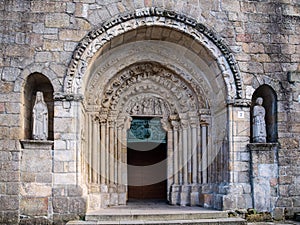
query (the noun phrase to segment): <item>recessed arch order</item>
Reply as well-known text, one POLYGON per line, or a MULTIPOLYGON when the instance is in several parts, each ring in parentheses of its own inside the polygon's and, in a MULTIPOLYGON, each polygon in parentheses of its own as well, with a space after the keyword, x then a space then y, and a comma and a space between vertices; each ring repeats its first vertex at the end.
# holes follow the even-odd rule
MULTIPOLYGON (((110 43, 113 39, 126 33, 134 31, 142 27, 159 27, 178 31, 186 36, 204 48, 214 59, 217 64, 225 83, 227 101, 233 102, 237 99, 242 99, 244 96, 241 77, 235 60, 231 52, 222 39, 218 37, 215 33, 202 24, 193 19, 175 12, 152 7, 138 10, 134 12, 122 14, 104 23, 98 28, 87 34, 78 45, 72 57, 64 83, 63 91, 67 94, 83 94, 84 87, 84 79, 91 62, 103 47, 110 43)), ((182 43, 184 46, 186 43, 182 43)))

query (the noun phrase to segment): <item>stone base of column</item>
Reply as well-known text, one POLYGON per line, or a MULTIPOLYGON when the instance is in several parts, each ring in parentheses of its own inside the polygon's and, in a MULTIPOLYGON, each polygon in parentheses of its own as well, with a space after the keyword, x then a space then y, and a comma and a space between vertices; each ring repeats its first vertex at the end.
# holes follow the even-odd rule
POLYGON ((126 205, 127 199, 127 187, 124 185, 118 185, 118 204, 121 205, 126 205))
POLYGON ((112 206, 117 206, 118 204, 118 196, 119 198, 117 191, 117 186, 113 184, 110 184, 109 187, 110 201, 109 205, 112 206))
POLYGON ((180 201, 179 203, 181 206, 185 206, 190 205, 190 198, 191 186, 189 185, 181 185, 180 196, 180 201))
POLYGON ((170 195, 170 199, 169 204, 174 205, 180 204, 179 203, 179 199, 180 189, 180 185, 172 185, 171 188, 170 195))
POLYGON ((108 186, 104 184, 100 184, 102 185, 90 185, 89 189, 88 200, 88 210, 97 210, 101 209, 106 208, 110 205, 110 195, 108 191, 108 186))
POLYGON ((200 204, 199 197, 200 185, 194 184, 192 185, 191 186, 190 201, 190 205, 193 206, 198 206, 200 204))

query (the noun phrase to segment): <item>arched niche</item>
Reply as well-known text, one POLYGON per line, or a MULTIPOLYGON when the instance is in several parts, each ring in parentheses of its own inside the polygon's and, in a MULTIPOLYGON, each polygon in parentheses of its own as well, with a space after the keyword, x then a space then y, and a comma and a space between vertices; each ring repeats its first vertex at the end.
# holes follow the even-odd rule
POLYGON ((277 119, 277 96, 275 92, 272 87, 269 86, 264 84, 257 88, 255 92, 253 93, 251 107, 251 142, 253 142, 253 136, 252 138, 253 130, 252 124, 253 116, 253 108, 255 105, 256 99, 259 97, 263 98, 263 102, 262 106, 264 107, 266 112, 265 117, 266 127, 267 137, 266 139, 267 143, 276 143, 278 138, 277 119))
POLYGON ((38 73, 32 73, 27 77, 26 82, 24 88, 23 98, 24 132, 24 139, 32 139, 32 110, 35 102, 36 96, 36 92, 39 91, 43 92, 44 100, 47 105, 49 118, 48 119, 48 140, 54 140, 53 129, 54 107, 53 94, 54 90, 52 85, 48 78, 42 74, 38 73))

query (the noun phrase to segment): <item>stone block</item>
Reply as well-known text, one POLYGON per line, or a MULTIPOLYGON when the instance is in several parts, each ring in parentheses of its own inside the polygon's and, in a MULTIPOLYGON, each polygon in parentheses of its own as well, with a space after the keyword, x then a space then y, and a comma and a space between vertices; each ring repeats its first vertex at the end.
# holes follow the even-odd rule
POLYGON ((118 200, 119 198, 118 193, 110 193, 110 198, 109 196, 110 200, 110 201, 109 205, 112 206, 117 206, 118 204, 118 200))
POLYGON ((78 30, 61 30, 59 33, 59 39, 61 40, 77 42, 81 40, 86 34, 87 33, 86 31, 78 30))
POLYGON ((21 186, 21 195, 24 196, 29 196, 46 197, 50 197, 52 193, 52 191, 51 184, 48 185, 35 183, 22 183, 21 186))
POLYGON ((39 183, 43 184, 43 183, 47 184, 45 183, 52 183, 52 178, 53 174, 51 173, 40 173, 36 174, 36 182, 39 183))
POLYGON ((74 214, 83 215, 85 214, 86 210, 86 201, 82 198, 78 198, 79 197, 75 198, 69 198, 69 212, 74 214))
POLYGON ((277 204, 277 207, 292 207, 292 198, 284 197, 279 197, 277 204))
POLYGON ((285 219, 285 208, 281 208, 277 207, 278 208, 275 208, 273 212, 273 216, 274 220, 279 221, 281 221, 285 219))
POLYGON ((68 185, 72 184, 76 184, 76 173, 56 173, 58 174, 54 174, 54 184, 64 184, 68 185))
POLYGON ((20 203, 20 213, 24 215, 35 216, 47 216, 48 214, 48 198, 46 197, 22 197, 20 203))
POLYGON ((5 211, 1 213, 0 214, 0 223, 5 224, 18 224, 19 220, 19 211, 15 210, 16 211, 11 211, 7 210, 9 211, 5 211))
POLYGON ((43 50, 48 51, 63 51, 64 47, 64 43, 62 42, 49 40, 45 40, 43 46, 43 50))
POLYGON ((200 193, 200 195, 199 202, 200 206, 207 208, 208 208, 212 207, 213 203, 213 195, 211 194, 204 194, 200 193))
POLYGON ((233 209, 237 208, 237 203, 236 196, 234 195, 224 195, 223 198, 223 210, 233 209))
MULTIPOLYGON (((10 183, 6 183, 6 194, 11 195, 18 195, 20 192, 20 186, 18 182, 8 182, 10 183)), ((1 184, 0 186, 1 188, 1 184)))
POLYGON ((21 71, 19 70, 21 69, 9 67, 4 67, 2 71, 1 78, 4 81, 15 81, 16 79, 19 75, 21 71))
POLYGON ((80 186, 72 185, 67 187, 67 192, 69 197, 75 197, 82 196, 83 192, 81 187, 80 186))
POLYGON ((280 141, 279 139, 282 148, 287 149, 298 149, 299 147, 299 140, 295 138, 280 138, 280 141))
POLYGON ((75 156, 76 158, 75 152, 70 150, 56 150, 54 154, 54 160, 57 161, 65 161, 63 162, 75 161, 75 156))
POLYGON ((273 178, 278 176, 278 166, 275 164, 259 164, 258 167, 258 176, 263 177, 270 178, 274 177, 273 178))
POLYGON ((68 213, 69 211, 69 203, 68 198, 64 197, 54 197, 53 200, 53 212, 56 213, 62 214, 64 213, 68 213))
POLYGON ((69 26, 70 24, 70 16, 66 14, 62 13, 51 13, 46 15, 45 24, 46 27, 63 28, 65 28, 69 26))
POLYGON ((0 211, 7 211, 18 210, 19 206, 19 199, 18 195, 4 195, 0 196, 0 211))
POLYGON ((65 187, 65 186, 61 187, 56 187, 52 189, 52 192, 54 197, 58 197, 67 196, 67 191, 65 187))
POLYGON ((52 53, 48 52, 37 52, 35 55, 35 61, 38 62, 44 63, 49 62, 51 62, 53 60, 53 56, 52 53))

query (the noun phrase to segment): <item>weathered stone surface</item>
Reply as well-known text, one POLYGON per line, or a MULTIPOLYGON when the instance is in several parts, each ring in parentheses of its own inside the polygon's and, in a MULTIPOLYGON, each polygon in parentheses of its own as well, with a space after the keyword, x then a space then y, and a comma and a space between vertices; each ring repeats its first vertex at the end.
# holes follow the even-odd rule
POLYGON ((48 215, 48 198, 46 197, 42 198, 38 197, 22 197, 22 199, 20 201, 20 210, 21 214, 25 215, 38 216, 44 216, 48 215))
MULTIPOLYGON (((1 21, 0 68, 0 223, 17 224, 20 212, 36 215, 46 216, 62 223, 83 214, 87 207, 96 209, 111 204, 124 204, 127 196, 126 189, 113 186, 88 187, 92 184, 107 182, 93 172, 101 170, 101 154, 95 157, 92 147, 100 145, 101 129, 100 125, 105 119, 100 112, 104 102, 103 96, 110 97, 110 92, 118 87, 118 80, 108 89, 109 83, 115 75, 138 62, 156 62, 179 76, 170 78, 172 85, 165 78, 172 75, 166 73, 154 82, 166 84, 152 86, 144 80, 145 85, 131 86, 136 80, 128 80, 126 93, 149 92, 163 96, 162 100, 172 102, 172 114, 180 114, 179 119, 184 119, 183 110, 189 103, 187 96, 194 98, 195 112, 200 115, 196 124, 193 120, 180 124, 177 138, 182 154, 185 147, 192 144, 195 136, 201 138, 202 127, 208 125, 208 155, 203 149, 195 162, 187 163, 187 169, 180 170, 178 189, 174 188, 169 194, 172 205, 180 203, 180 197, 194 201, 199 193, 203 205, 229 209, 252 207, 251 193, 259 208, 273 211, 275 219, 283 219, 284 215, 292 216, 299 209, 300 159, 299 149, 300 115, 299 98, 300 92, 299 77, 299 10, 295 1, 233 1, 229 0, 193 1, 174 0, 154 1, 143 0, 109 1, 87 0, 44 1, 40 0, 28 1, 13 0, 0 2, 1 21), (263 84, 272 88, 276 94, 277 110, 274 114, 278 121, 278 152, 268 152, 266 146, 261 146, 253 152, 247 151, 251 133, 250 101, 255 90, 263 84), (54 114, 50 123, 54 146, 41 143, 22 142, 23 150, 18 141, 27 137, 30 131, 32 100, 29 92, 44 88, 49 94, 49 105, 54 105, 54 114), (183 182, 205 184, 197 191, 180 193, 183 182), (29 77, 37 73, 44 75, 45 80, 28 83, 29 77), (194 164, 202 169, 195 179, 192 174, 194 164), (204 102, 211 111, 203 113, 203 107, 198 102, 204 102), (190 126, 184 139, 181 127, 190 126), (53 92, 66 92, 53 100, 53 92), (51 85, 45 89, 43 82, 48 79, 51 85), (77 90, 82 93, 81 97, 73 95, 77 90), (95 120, 98 126, 93 128, 95 120), (94 195, 98 202, 93 202, 94 195), (98 99, 92 102, 95 95, 98 99), (92 118, 94 122, 86 122, 92 118)), ((118 136, 118 128, 129 124, 112 124, 119 119, 114 109, 106 129, 108 133, 103 144, 108 143, 107 150, 116 145, 126 151, 126 140, 117 139, 110 142, 110 137, 118 136), (112 132, 108 131, 114 126, 118 127, 112 132)), ((112 173, 104 174, 106 179, 122 170, 122 179, 126 179, 126 169, 115 167, 110 162, 104 166, 112 173)), ((173 138, 168 141, 169 153, 172 151, 174 134, 169 130, 168 136, 173 138)), ((130 94, 120 93, 112 99, 131 99, 130 94)), ((119 109, 126 108, 130 101, 125 100, 119 109)), ((174 124, 169 124, 169 114, 165 126, 172 129, 174 124)), ((131 70, 127 70, 128 74, 142 74, 131 70)), ((117 152, 118 159, 128 157, 117 152)), ((173 174, 167 182, 175 183, 173 174)), ((203 148, 203 141, 196 142, 203 148)), ((187 118, 192 117, 190 108, 187 118)), ((100 147, 96 151, 104 150, 100 147)))

